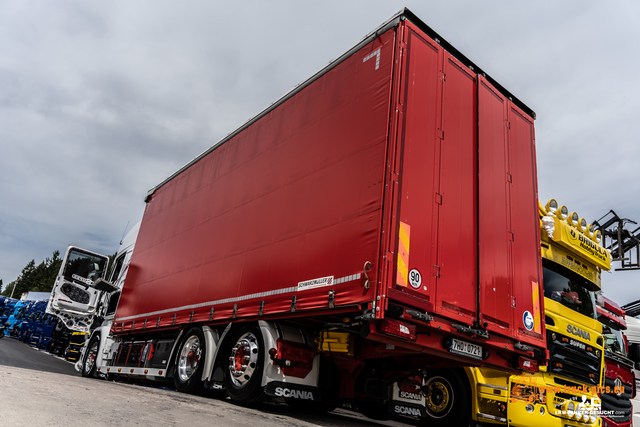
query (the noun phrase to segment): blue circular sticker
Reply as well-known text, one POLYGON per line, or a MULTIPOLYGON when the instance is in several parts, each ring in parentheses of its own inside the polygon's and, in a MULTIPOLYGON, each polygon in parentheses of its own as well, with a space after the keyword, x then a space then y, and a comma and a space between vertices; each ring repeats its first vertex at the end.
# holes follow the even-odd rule
POLYGON ((529 311, 525 311, 523 314, 523 323, 525 327, 528 331, 532 331, 534 327, 534 320, 532 315, 529 311))

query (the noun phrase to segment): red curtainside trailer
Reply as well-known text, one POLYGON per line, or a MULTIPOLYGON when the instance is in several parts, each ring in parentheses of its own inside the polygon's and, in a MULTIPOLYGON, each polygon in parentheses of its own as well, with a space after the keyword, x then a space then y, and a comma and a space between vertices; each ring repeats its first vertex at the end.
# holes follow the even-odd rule
POLYGON ((371 414, 379 403, 395 402, 390 411, 415 414, 424 400, 420 393, 421 380, 433 367, 481 365, 514 371, 527 358, 545 359, 545 336, 541 285, 533 112, 405 8, 354 47, 150 191, 112 329, 113 344, 103 346, 104 370, 148 377, 172 377, 180 389, 191 390, 192 377, 181 375, 180 366, 194 362, 188 347, 199 342, 192 375, 209 387, 225 388, 233 399, 245 403, 257 400, 263 393, 297 399, 322 400, 321 395, 355 399, 371 414), (164 366, 149 364, 161 342, 169 346, 164 366), (323 368, 332 374, 334 390, 320 380, 323 368), (130 363, 122 352, 140 355, 130 363))

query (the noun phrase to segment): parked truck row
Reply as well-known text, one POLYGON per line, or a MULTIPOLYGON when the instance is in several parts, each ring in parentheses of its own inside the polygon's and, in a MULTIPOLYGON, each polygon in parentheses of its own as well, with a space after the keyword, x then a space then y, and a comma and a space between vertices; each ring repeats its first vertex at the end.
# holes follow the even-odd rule
POLYGON ((12 300, 3 305, 0 315, 0 322, 4 327, 4 334, 40 349, 74 362, 78 360, 81 348, 84 344, 86 333, 73 331, 65 326, 64 319, 52 314, 46 313, 48 299, 40 300, 12 300))
POLYGON ((538 202, 533 111, 405 8, 340 57, 148 192, 142 222, 123 239, 110 277, 106 278, 108 258, 76 247, 68 248, 46 312, 64 317, 67 328, 90 335, 77 365, 84 376, 115 376, 140 381, 170 382, 183 393, 210 389, 241 404, 253 404, 271 396, 284 397, 289 404, 324 411, 348 400, 369 417, 381 419, 402 415, 418 416, 432 425, 467 425, 471 422, 510 425, 602 426, 600 393, 605 382, 605 337, 597 315, 595 292, 601 288, 600 271, 610 269, 611 256, 600 244, 600 231, 552 199, 544 206, 538 202))

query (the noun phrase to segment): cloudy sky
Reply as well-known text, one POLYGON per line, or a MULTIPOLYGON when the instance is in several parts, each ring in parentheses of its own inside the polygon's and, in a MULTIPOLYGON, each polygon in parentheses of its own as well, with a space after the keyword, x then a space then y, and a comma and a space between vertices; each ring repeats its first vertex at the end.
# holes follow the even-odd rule
MULTIPOLYGON (((125 229, 141 219, 148 190, 353 45, 405 5, 535 111, 540 199, 555 198, 590 221, 599 218, 611 209, 640 223, 640 148, 638 130, 640 107, 640 3, 629 1, 541 1, 535 2, 479 1, 239 1, 43 1, 0 1, 0 276, 6 286, 32 258, 37 263, 72 244, 107 254, 114 253, 125 229)), ((622 304, 640 298, 640 272, 617 272, 603 276, 604 292, 622 304)))

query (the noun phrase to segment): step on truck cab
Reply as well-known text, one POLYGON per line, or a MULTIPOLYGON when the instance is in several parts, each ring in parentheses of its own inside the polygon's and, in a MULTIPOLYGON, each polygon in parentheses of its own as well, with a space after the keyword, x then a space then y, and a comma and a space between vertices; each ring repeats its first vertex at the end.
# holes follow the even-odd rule
MULTIPOLYGON (((601 289, 601 271, 610 271, 610 255, 600 244, 601 234, 576 214, 552 199, 545 205, 539 204, 540 251, 542 258, 544 297, 544 320, 547 338, 547 360, 539 365, 520 365, 525 373, 516 375, 482 367, 465 369, 464 376, 458 373, 454 380, 468 385, 470 414, 463 403, 458 410, 482 424, 520 426, 538 425, 551 426, 601 426, 601 402, 598 394, 604 384, 604 341, 601 324, 596 318, 595 292, 601 289)), ((466 397, 463 393, 459 402, 466 397)))
POLYGON ((635 384, 634 363, 629 357, 628 342, 623 333, 627 328, 625 317, 625 312, 617 303, 601 294, 596 298, 598 319, 603 325, 603 330, 605 353, 605 363, 606 367, 604 387, 601 392, 603 427, 628 427, 632 425, 632 405, 631 400, 635 398, 636 390, 635 384))
MULTIPOLYGON (((108 335, 105 326, 94 330, 82 355, 85 372, 172 382, 181 391, 193 392, 204 387, 224 391, 236 402, 248 404, 279 395, 292 404, 329 408, 338 400, 352 400, 368 417, 383 418, 400 414, 426 416, 425 396, 435 394, 435 387, 424 382, 425 373, 455 366, 484 366, 513 373, 545 361, 546 344, 540 262, 533 111, 405 8, 365 37, 362 41, 148 192, 145 210, 122 287, 111 281, 119 300, 108 335)), ((61 311, 78 309, 57 305, 61 311)))

